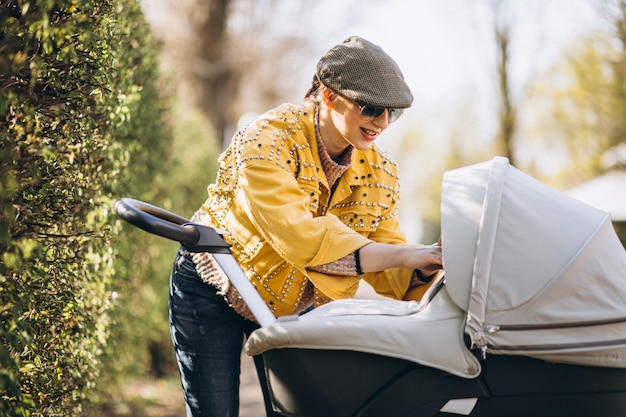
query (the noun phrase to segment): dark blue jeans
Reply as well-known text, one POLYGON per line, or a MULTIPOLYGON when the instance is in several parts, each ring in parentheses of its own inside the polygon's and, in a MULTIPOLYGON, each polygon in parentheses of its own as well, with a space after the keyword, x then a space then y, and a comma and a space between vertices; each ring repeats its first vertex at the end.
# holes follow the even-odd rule
MULTIPOLYGON (((257 328, 257 324, 243 318, 230 307, 214 286, 203 283, 196 272, 195 266, 190 256, 181 250, 178 254, 173 266, 170 282, 169 311, 171 333, 179 368, 188 417, 237 417, 239 412, 239 380, 241 364, 241 355, 244 338, 257 328)), ((267 386, 261 356, 254 358, 265 401, 267 416, 280 416, 271 410, 268 398, 267 386)))

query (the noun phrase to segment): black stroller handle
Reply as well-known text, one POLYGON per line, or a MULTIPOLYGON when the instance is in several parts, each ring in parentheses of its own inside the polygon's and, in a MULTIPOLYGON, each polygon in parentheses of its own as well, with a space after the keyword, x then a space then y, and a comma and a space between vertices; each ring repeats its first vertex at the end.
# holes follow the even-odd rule
POLYGON ((222 238, 218 229, 198 224, 192 223, 187 219, 156 206, 131 198, 122 198, 116 202, 114 208, 116 213, 123 219, 133 225, 147 232, 172 240, 180 242, 183 247, 190 251, 195 252, 230 253, 230 245, 222 238))
POLYGON ((185 218, 153 205, 130 198, 122 198, 115 203, 114 210, 122 219, 147 232, 179 242, 188 252, 207 252, 212 253, 214 258, 226 274, 252 312, 259 324, 263 327, 273 324, 276 318, 237 263, 231 253, 229 244, 222 237, 226 232, 212 227, 190 222, 185 218))

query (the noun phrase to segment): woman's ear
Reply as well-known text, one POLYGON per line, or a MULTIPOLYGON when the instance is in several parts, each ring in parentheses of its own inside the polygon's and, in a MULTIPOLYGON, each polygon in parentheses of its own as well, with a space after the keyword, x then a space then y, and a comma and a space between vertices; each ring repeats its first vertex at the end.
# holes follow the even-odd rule
POLYGON ((327 87, 323 87, 322 90, 322 99, 325 105, 330 108, 333 108, 334 104, 335 93, 327 87))

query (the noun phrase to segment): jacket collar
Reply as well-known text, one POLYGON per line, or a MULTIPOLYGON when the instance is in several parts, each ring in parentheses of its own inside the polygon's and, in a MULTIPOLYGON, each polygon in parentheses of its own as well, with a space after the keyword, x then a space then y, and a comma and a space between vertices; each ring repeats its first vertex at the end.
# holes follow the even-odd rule
POLYGON ((370 164, 369 160, 367 156, 368 151, 361 151, 354 149, 352 157, 352 164, 346 171, 338 181, 336 189, 333 195, 331 203, 344 200, 346 198, 351 194, 351 188, 353 187, 375 183, 377 180, 376 175, 370 164))

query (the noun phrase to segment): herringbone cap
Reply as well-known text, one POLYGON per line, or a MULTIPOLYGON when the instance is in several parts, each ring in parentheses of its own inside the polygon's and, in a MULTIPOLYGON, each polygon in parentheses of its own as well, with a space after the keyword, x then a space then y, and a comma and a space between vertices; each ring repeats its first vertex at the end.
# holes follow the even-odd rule
POLYGON ((412 94, 397 63, 379 46, 357 36, 351 36, 342 43, 332 48, 322 56, 317 65, 316 74, 322 84, 339 94, 357 102, 358 104, 384 108, 409 108, 413 101, 412 94))

